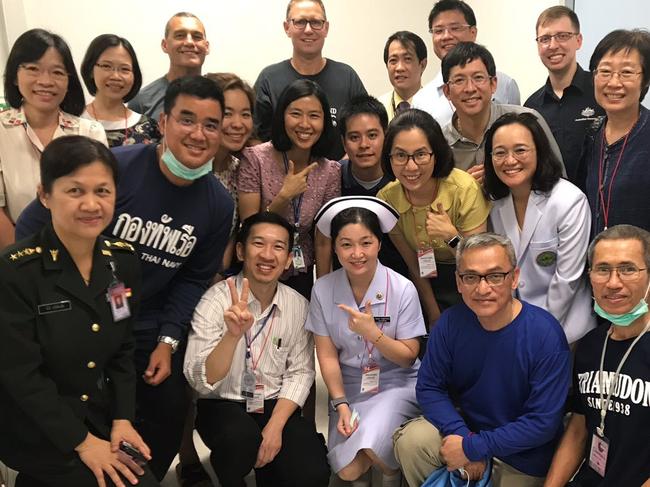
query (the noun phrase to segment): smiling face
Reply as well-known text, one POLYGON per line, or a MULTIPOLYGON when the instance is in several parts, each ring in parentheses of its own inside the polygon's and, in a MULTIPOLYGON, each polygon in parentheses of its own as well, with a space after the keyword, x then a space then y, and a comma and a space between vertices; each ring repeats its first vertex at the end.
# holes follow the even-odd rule
MULTIPOLYGON (((597 282, 591 279, 594 297, 595 301, 608 313, 617 314, 623 314, 628 312, 638 304, 645 296, 648 285, 648 270, 640 271, 638 279, 631 281, 622 281, 616 272, 611 272, 610 278, 605 282, 597 282)), ((595 269, 599 267, 615 267, 623 265, 633 265, 640 269, 646 268, 642 243, 636 239, 616 239, 614 240, 601 240, 595 245, 591 268, 595 269)))
POLYGON ((345 270, 349 278, 353 278, 374 276, 377 265, 380 246, 380 242, 375 234, 366 226, 360 223, 351 223, 341 228, 335 240, 335 252, 342 266, 345 270))
POLYGON ((129 53, 122 45, 115 47, 111 47, 105 50, 99 57, 93 69, 93 77, 97 90, 97 95, 109 99, 123 100, 130 91, 133 85, 134 79, 132 68, 132 59, 129 53))
POLYGON ((362 113, 353 116, 348 119, 346 123, 346 134, 343 141, 345 150, 348 155, 353 166, 365 169, 380 166, 384 139, 384 131, 377 115, 362 113))
MULTIPOLYGON (((408 161, 404 166, 396 165, 391 159, 391 167, 396 177, 407 192, 418 192, 426 189, 432 185, 432 176, 435 163, 433 154, 428 163, 421 165, 416 164, 412 157, 408 161)), ((398 152, 413 154, 420 152, 432 153, 432 149, 424 132, 418 128, 412 128, 399 132, 394 138, 391 150, 391 154, 398 152)))
POLYGON ((501 127, 495 131, 492 141, 492 153, 500 155, 505 154, 505 160, 498 160, 497 156, 493 155, 492 162, 496 176, 512 191, 521 189, 530 191, 537 166, 536 148, 531 132, 524 126, 518 123, 512 123, 501 127))
POLYGON ((238 259, 243 262, 243 275, 253 283, 267 284, 278 281, 283 272, 291 266, 291 255, 289 247, 289 235, 286 229, 277 224, 269 223, 257 223, 251 227, 249 236, 244 244, 237 243, 236 250, 238 259))
POLYGON ((443 89, 444 93, 454 106, 459 115, 470 117, 477 116, 485 113, 490 110, 490 105, 493 95, 496 90, 497 82, 495 78, 490 78, 486 67, 482 60, 478 58, 471 61, 464 66, 457 65, 451 68, 449 74, 449 81, 460 80, 464 80, 465 82, 457 85, 453 84, 444 84, 443 89), (487 79, 484 83, 477 83, 471 78, 475 77, 487 79))
POLYGON ((236 152, 241 151, 251 134, 253 129, 252 107, 246 93, 240 89, 232 89, 224 92, 225 106, 222 129, 222 146, 226 148, 229 152, 236 152))
POLYGON ((34 62, 24 63, 19 66, 17 73, 17 81, 18 89, 23 98, 23 105, 44 112, 58 111, 59 107, 66 95, 68 87, 68 77, 62 56, 55 48, 49 47, 41 58, 34 62))
POLYGON ((395 40, 389 45, 387 67, 389 78, 391 84, 400 96, 407 99, 417 92, 421 85, 421 78, 426 65, 426 59, 419 61, 414 46, 410 44, 404 45, 399 40, 395 40))
POLYGON ((325 40, 328 34, 329 24, 326 20, 324 12, 318 3, 308 0, 293 3, 284 24, 284 29, 286 34, 292 41, 294 55, 308 58, 321 55, 325 40), (309 24, 303 29, 297 28, 291 20, 319 20, 326 22, 321 30, 314 30, 309 24))
POLYGON ((173 17, 169 22, 167 26, 167 33, 161 44, 163 51, 168 54, 170 61, 170 66, 196 70, 200 70, 209 51, 209 43, 206 38, 204 26, 197 18, 191 17, 173 17))
POLYGON ((310 95, 310 96, 299 98, 290 103, 287 107, 284 114, 285 129, 288 137, 294 147, 304 150, 309 150, 316 144, 323 132, 324 128, 324 114, 322 106, 320 102, 316 96, 310 95))
POLYGON ((219 147, 221 139, 221 128, 222 112, 220 103, 212 99, 201 99, 197 97, 181 93, 176 99, 169 115, 161 114, 160 129, 164 137, 164 142, 178 160, 187 168, 194 169, 201 167, 214 157, 219 147), (216 127, 216 131, 207 131, 204 126, 216 127), (195 127, 188 127, 193 122, 195 127))
MULTIPOLYGON (((634 79, 622 82, 618 75, 614 74, 608 81, 601 81, 597 75, 594 79, 595 98, 597 102, 606 112, 608 116, 626 114, 636 117, 638 114, 643 78, 642 74, 637 75, 634 79)), ((625 70, 630 70, 634 72, 642 72, 641 57, 638 50, 632 49, 628 51, 622 50, 616 53, 608 52, 603 56, 598 64, 597 69, 605 69, 618 72, 625 70)))
POLYGON ((111 221, 114 211, 116 190, 113 173, 103 162, 97 161, 82 166, 72 173, 58 178, 54 181, 50 193, 39 192, 40 200, 51 212, 53 226, 57 234, 62 241, 85 240, 95 240, 111 221))
MULTIPOLYGON (((560 42, 556 38, 552 38, 549 44, 537 44, 539 57, 546 68, 551 72, 560 74, 566 72, 576 66, 576 51, 582 46, 582 34, 572 36, 567 42, 560 42)), ((548 35, 552 36, 559 33, 566 32, 572 33, 578 31, 573 25, 569 17, 564 16, 554 20, 550 20, 538 27, 537 34, 538 37, 548 35)))
POLYGON ((448 10, 440 13, 432 21, 431 28, 434 32, 432 35, 433 48, 437 57, 442 60, 447 53, 459 42, 475 42, 477 33, 476 26, 466 27, 467 22, 462 12, 458 10, 448 10), (439 35, 435 33, 436 29, 444 29, 439 35))

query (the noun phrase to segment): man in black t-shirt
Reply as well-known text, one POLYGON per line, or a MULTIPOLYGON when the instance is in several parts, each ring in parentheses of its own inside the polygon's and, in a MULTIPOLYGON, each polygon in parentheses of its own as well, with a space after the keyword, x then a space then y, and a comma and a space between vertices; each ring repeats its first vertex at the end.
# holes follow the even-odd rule
POLYGON ((579 467, 571 487, 650 486, 650 359, 650 313, 646 304, 650 287, 650 232, 630 225, 618 225, 605 230, 596 237, 588 249, 590 279, 593 287, 596 313, 611 323, 594 329, 577 344, 573 376, 573 413, 546 479, 545 487, 564 487, 579 467))

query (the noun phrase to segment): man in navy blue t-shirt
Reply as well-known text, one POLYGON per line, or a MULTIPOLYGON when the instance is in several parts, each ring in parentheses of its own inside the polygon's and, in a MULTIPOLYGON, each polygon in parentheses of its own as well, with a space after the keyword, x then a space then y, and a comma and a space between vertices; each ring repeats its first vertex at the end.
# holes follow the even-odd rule
MULTIPOLYGON (((231 197, 211 173, 213 158, 221 141, 221 124, 224 101, 222 92, 214 82, 198 75, 173 80, 167 91, 160 126, 164 139, 160 145, 135 145, 116 148, 114 153, 118 161, 120 178, 118 186, 115 218, 105 232, 133 245, 140 255, 143 280, 143 298, 135 326, 136 349, 135 360, 138 373, 136 427, 152 451, 151 469, 159 480, 163 478, 179 448, 188 404, 182 367, 188 327, 195 307, 211 280, 218 271, 229 236, 234 205, 231 197)), ((47 210, 36 200, 25 209, 17 222, 16 233, 20 238, 38 231, 49 218, 47 210)))

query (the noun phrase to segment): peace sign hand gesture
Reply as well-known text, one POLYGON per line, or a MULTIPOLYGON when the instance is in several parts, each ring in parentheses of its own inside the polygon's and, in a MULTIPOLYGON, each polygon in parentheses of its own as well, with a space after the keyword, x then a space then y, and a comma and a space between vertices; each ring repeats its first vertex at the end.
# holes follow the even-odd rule
POLYGON ((314 162, 310 164, 304 169, 298 173, 294 173, 295 169, 294 161, 289 160, 287 173, 284 179, 280 194, 288 200, 292 200, 292 199, 306 191, 308 176, 318 165, 318 163, 314 162))
POLYGON ((360 335, 369 340, 373 340, 376 339, 376 332, 379 331, 373 316, 372 311, 371 301, 368 301, 363 312, 357 310, 343 304, 339 304, 338 307, 342 310, 348 313, 349 317, 348 322, 349 329, 353 332, 360 335))
POLYGON ((254 317, 248 308, 249 284, 248 279, 244 278, 242 283, 241 298, 238 294, 235 283, 232 277, 227 279, 227 281, 232 301, 232 305, 224 314, 224 320, 226 324, 228 333, 237 338, 239 338, 251 328, 254 323, 254 317))

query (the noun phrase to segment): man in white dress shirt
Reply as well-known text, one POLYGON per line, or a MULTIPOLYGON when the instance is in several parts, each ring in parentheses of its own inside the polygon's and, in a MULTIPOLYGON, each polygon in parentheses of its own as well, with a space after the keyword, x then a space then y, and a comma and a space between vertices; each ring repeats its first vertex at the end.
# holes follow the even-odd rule
MULTIPOLYGON (((462 0, 441 0, 434 4, 428 19, 429 31, 432 35, 432 41, 434 53, 441 61, 450 50, 459 42, 475 42, 477 37, 477 26, 475 14, 470 6, 462 0)), ((442 127, 450 122, 454 109, 443 93, 443 82, 441 70, 433 80, 426 85, 414 96, 412 106, 426 111, 432 115, 442 127)), ((516 105, 520 105, 520 94, 516 81, 504 73, 497 71, 496 76, 498 83, 493 98, 494 102, 516 105)))
POLYGON ((195 310, 186 353, 184 371, 189 383, 198 393, 197 430, 212 453, 209 457, 222 487, 243 487, 245 476, 255 467, 256 486, 327 486, 330 474, 323 437, 316 432, 313 423, 300 417, 300 409, 308 395, 315 376, 312 334, 304 329, 309 303, 297 292, 278 282, 280 276, 290 265, 293 240, 293 228, 283 217, 270 212, 263 212, 251 216, 243 222, 238 234, 236 249, 238 258, 243 262, 242 272, 235 277, 216 284, 206 292, 195 310))

